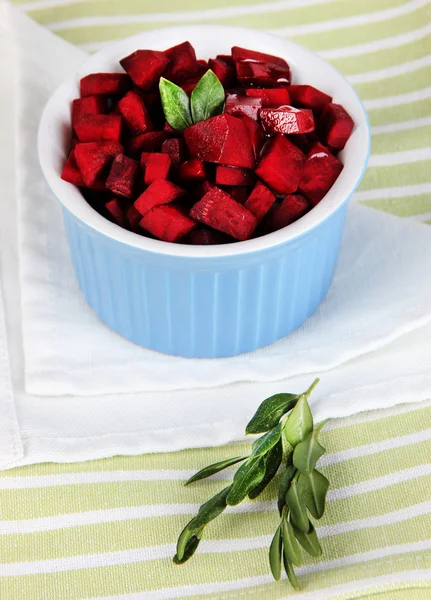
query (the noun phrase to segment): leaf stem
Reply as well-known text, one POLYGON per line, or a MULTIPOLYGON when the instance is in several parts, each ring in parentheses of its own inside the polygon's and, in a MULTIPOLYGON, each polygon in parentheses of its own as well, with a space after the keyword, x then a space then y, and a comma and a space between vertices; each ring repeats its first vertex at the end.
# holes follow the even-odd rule
POLYGON ((311 394, 320 381, 320 378, 316 378, 310 386, 304 393, 304 396, 308 399, 311 394))

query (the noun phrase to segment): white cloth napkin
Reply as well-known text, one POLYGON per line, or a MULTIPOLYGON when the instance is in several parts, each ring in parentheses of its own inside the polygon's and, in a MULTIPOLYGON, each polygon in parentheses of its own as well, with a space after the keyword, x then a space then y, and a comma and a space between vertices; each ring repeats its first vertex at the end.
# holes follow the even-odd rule
MULTIPOLYGON (((11 387, 7 356, 0 369, 0 432, 1 440, 0 468, 47 461, 68 462, 111 456, 117 454, 125 455, 222 444, 242 437, 245 424, 263 398, 278 391, 301 391, 307 387, 315 373, 276 382, 256 383, 238 383, 215 388, 140 393, 81 396, 73 395, 36 396, 25 392, 24 361, 21 332, 21 316, 15 197, 12 189, 13 171, 13 98, 9 92, 1 96, 0 113, 4 161, 0 159, 0 182, 8 182, 0 195, 0 252, 1 264, 0 279, 3 289, 12 383, 11 387)), ((431 324, 397 338, 392 344, 325 373, 312 399, 313 410, 317 421, 329 417, 341 417, 376 408, 385 408, 398 403, 414 403, 428 398, 431 385, 430 361, 431 351, 431 324)), ((20 49, 37 76, 42 80, 44 76, 39 63, 47 58, 39 50, 46 45, 51 56, 60 60, 68 45, 22 16, 15 23, 20 49)), ((0 34, 0 71, 12 77, 15 69, 12 40, 10 35, 0 34)), ((25 122, 28 129, 33 128, 37 114, 27 110, 25 122)), ((419 238, 424 230, 430 235, 426 227, 418 224, 414 227, 419 238)), ((419 286, 411 290, 413 296, 419 296, 419 286)), ((37 180, 34 185, 44 191, 44 185, 37 180)), ((43 347, 45 340, 43 336, 39 339, 39 349, 43 347)), ((0 328, 0 341, 7 338, 0 328)), ((73 372, 66 362, 65 371, 73 372)), ((31 93, 37 97, 37 89, 33 88, 31 93)), ((396 219, 388 217, 395 227, 396 219)), ((379 214, 371 212, 374 219, 379 214)))

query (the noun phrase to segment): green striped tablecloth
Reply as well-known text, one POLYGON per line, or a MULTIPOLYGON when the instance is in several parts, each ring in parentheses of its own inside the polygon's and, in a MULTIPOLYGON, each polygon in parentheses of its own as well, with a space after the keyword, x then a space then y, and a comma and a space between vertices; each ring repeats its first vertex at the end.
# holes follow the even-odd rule
MULTIPOLYGON (((185 451, 174 454, 119 458, 69 465, 43 464, 0 473, 0 600, 75 600, 87 598, 150 600, 181 598, 231 600, 277 599, 295 596, 286 582, 274 583, 268 575, 267 547, 277 522, 272 488, 258 501, 230 510, 208 528, 206 540, 192 562, 177 568, 171 562, 176 535, 202 502, 224 485, 219 479, 184 488, 182 482, 194 469, 239 452, 238 444, 223 448, 185 451)), ((360 201, 403 217, 429 221, 431 212, 431 29, 429 0, 281 0, 263 3, 258 0, 196 0, 153 2, 146 0, 29 0, 15 4, 43 25, 70 41, 92 52, 109 41, 147 29, 181 23, 217 22, 269 29, 320 52, 349 77, 364 100, 374 132, 371 163, 357 196, 360 201)), ((332 483, 327 511, 319 526, 324 553, 320 560, 307 560, 299 571, 304 589, 298 596, 307 600, 340 599, 376 596, 380 600, 413 600, 431 598, 431 402, 329 422, 321 435, 328 452, 321 467, 332 483)))

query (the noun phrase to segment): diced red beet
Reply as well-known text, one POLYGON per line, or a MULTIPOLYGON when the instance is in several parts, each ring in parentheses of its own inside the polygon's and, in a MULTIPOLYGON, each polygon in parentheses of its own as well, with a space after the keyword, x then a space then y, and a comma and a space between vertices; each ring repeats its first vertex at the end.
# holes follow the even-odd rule
POLYGON ((134 204, 135 207, 142 216, 144 216, 152 209, 157 206, 171 203, 181 197, 184 193, 183 189, 166 180, 159 179, 153 182, 139 197, 134 204))
POLYGON ((289 92, 287 88, 272 88, 268 89, 256 88, 250 88, 245 90, 246 96, 253 98, 260 98, 262 102, 262 108, 272 108, 277 107, 284 105, 290 105, 291 102, 289 92))
POLYGON ((180 178, 184 181, 193 181, 191 182, 201 181, 205 180, 206 174, 204 162, 198 159, 192 159, 185 162, 181 165, 179 173, 180 178))
POLYGON ((238 117, 247 116, 254 120, 258 119, 259 112, 262 107, 262 102, 260 98, 250 98, 246 96, 235 94, 227 94, 225 105, 225 113, 238 117))
POLYGON ((90 142, 77 144, 74 150, 77 163, 83 179, 86 186, 90 186, 94 184, 99 177, 103 174, 105 170, 109 170, 110 165, 117 154, 123 153, 124 149, 120 143, 113 141, 100 141, 98 142, 90 142))
POLYGON ((185 129, 184 138, 192 156, 208 162, 248 168, 255 168, 255 159, 247 128, 242 120, 226 114, 222 114, 197 123, 185 129))
POLYGON ((307 154, 312 144, 312 143, 307 136, 307 134, 296 134, 288 137, 289 141, 290 141, 296 145, 304 154, 307 154))
POLYGON ((215 187, 215 185, 206 179, 205 181, 195 187, 193 191, 193 197, 199 200, 200 199, 209 191, 215 187))
POLYGON ((61 178, 65 181, 73 184, 80 187, 84 186, 85 184, 76 162, 75 154, 75 150, 72 149, 62 171, 61 178))
POLYGON ((221 231, 239 240, 245 240, 250 237, 256 226, 256 218, 246 209, 219 188, 216 187, 211 190, 198 202, 193 206, 190 212, 191 217, 219 231, 221 231))
POLYGON ((140 222, 140 226, 156 237, 164 241, 170 242, 174 242, 190 233, 196 226, 196 221, 183 213, 178 207, 174 206, 161 205, 151 210, 144 216, 140 222))
POLYGON ((317 142, 311 148, 306 158, 299 186, 299 190, 314 206, 320 202, 335 182, 343 168, 342 163, 335 157, 324 146, 317 142))
POLYGON ((250 192, 250 187, 244 186, 224 186, 224 191, 230 195, 234 200, 244 206, 250 192))
POLYGON ((150 132, 144 133, 130 139, 128 143, 127 150, 132 157, 136 157, 140 156, 142 152, 147 151, 147 152, 158 151, 168 136, 167 132, 159 131, 150 132))
POLYGON ((153 130, 153 125, 143 99, 136 92, 130 91, 117 103, 117 109, 123 117, 126 124, 132 135, 135 136, 153 130))
POLYGON ((148 159, 151 154, 151 152, 142 152, 140 160, 140 164, 142 168, 144 168, 148 159))
POLYGON ((340 150, 344 148, 352 132, 355 123, 345 109, 340 104, 328 103, 325 107, 321 114, 320 121, 321 130, 325 144, 331 148, 340 150))
POLYGON ((169 155, 165 153, 150 153, 145 163, 145 167, 144 182, 148 185, 159 179, 163 180, 168 179, 169 172, 172 165, 171 159, 169 155))
POLYGON ((263 128, 266 133, 301 134, 308 133, 315 130, 315 126, 313 112, 308 109, 299 109, 289 106, 283 106, 279 108, 265 108, 260 111, 260 118, 263 128))
POLYGON ((166 78, 176 83, 181 83, 194 76, 199 72, 200 67, 196 59, 196 54, 194 49, 190 42, 187 41, 165 50, 164 54, 169 58, 170 65, 165 75, 166 78))
POLYGON ((208 61, 207 61, 203 59, 198 59, 197 62, 200 66, 205 68, 206 70, 208 67, 208 61))
POLYGON ((161 109, 161 100, 159 91, 150 92, 144 93, 138 86, 134 91, 142 96, 144 100, 145 105, 150 112, 154 110, 161 109))
POLYGON ((269 213, 264 222, 264 229, 267 233, 279 230, 297 220, 309 211, 311 207, 306 200, 300 195, 288 195, 283 200, 279 206, 269 213))
POLYGON ((268 63, 285 67, 289 66, 285 59, 273 55, 260 52, 235 46, 231 49, 233 61, 254 61, 264 63, 268 63))
POLYGON ((319 114, 328 103, 332 102, 332 97, 326 94, 314 87, 309 85, 292 85, 288 87, 291 98, 291 101, 294 106, 303 107, 311 109, 318 114, 319 114))
POLYGON ((179 138, 171 138, 165 140, 162 145, 161 150, 164 153, 168 154, 171 158, 172 164, 175 168, 180 166, 180 164, 186 160, 187 154, 187 149, 185 144, 183 140, 179 138))
POLYGON ((275 87, 281 83, 290 84, 291 75, 289 67, 285 67, 272 64, 247 61, 236 61, 236 71, 238 79, 243 85, 253 84, 268 87, 275 87))
POLYGON ((252 186, 255 182, 255 175, 252 171, 242 168, 223 165, 217 165, 215 181, 217 185, 242 186, 252 186))
POLYGON ((233 66, 234 66, 234 60, 231 54, 218 54, 216 57, 216 59, 220 59, 224 61, 233 66))
POLYGON ((122 154, 118 154, 114 159, 105 186, 115 194, 128 198, 132 197, 135 185, 137 171, 138 169, 138 162, 122 154))
POLYGON ((179 132, 172 127, 168 122, 165 122, 163 129, 164 132, 173 136, 178 136, 178 134, 179 132))
POLYGON ((140 230, 139 224, 142 216, 132 203, 126 208, 126 215, 130 230, 136 233, 140 230))
POLYGON ((70 150, 73 150, 75 147, 78 142, 79 144, 79 141, 75 133, 72 133, 72 136, 70 146, 70 150))
POLYGON ((87 142, 109 140, 119 141, 120 139, 122 127, 122 117, 117 115, 91 114, 83 115, 75 122, 74 129, 80 142, 87 142))
POLYGON ((109 201, 105 204, 105 208, 109 211, 115 222, 122 227, 128 229, 128 221, 125 213, 123 208, 117 198, 113 198, 113 199, 109 201))
POLYGON ((227 243, 235 241, 234 239, 219 231, 213 229, 205 228, 200 228, 192 230, 187 238, 189 242, 194 245, 215 245, 227 243))
POLYGON ((71 119, 72 123, 72 129, 75 125, 80 119, 82 117, 89 114, 103 114, 107 112, 107 102, 105 97, 101 96, 86 96, 88 97, 74 99, 72 103, 71 119))
POLYGON ((180 86, 186 93, 189 97, 190 96, 197 84, 199 82, 195 80, 192 80, 182 83, 180 86))
POLYGON ((282 135, 276 135, 269 141, 267 146, 263 150, 263 155, 255 171, 259 178, 263 180, 270 188, 279 194, 289 194, 295 192, 298 188, 303 168, 305 157, 303 153, 294 144, 289 141, 282 135))
POLYGON ((80 93, 81 97, 85 97, 95 95, 101 95, 112 96, 122 94, 130 87, 130 78, 125 73, 95 73, 83 77, 80 82, 80 93))
POLYGON ((215 58, 217 59, 210 59, 208 63, 208 67, 213 71, 220 81, 225 89, 232 87, 235 83, 236 79, 236 72, 235 67, 233 62, 230 63, 220 57, 215 58))
POLYGON ((160 51, 150 50, 136 50, 136 51, 119 61, 121 65, 129 75, 135 84, 144 90, 150 90, 158 84, 160 78, 169 66, 170 61, 166 53, 160 51))
POLYGON ((264 133, 262 128, 259 123, 253 120, 248 117, 242 117, 242 120, 247 129, 253 152, 256 161, 259 159, 260 153, 264 143, 264 133))
POLYGON ((258 222, 260 222, 273 205, 276 199, 276 195, 264 185, 260 182, 258 182, 248 198, 244 206, 248 210, 255 216, 258 222))

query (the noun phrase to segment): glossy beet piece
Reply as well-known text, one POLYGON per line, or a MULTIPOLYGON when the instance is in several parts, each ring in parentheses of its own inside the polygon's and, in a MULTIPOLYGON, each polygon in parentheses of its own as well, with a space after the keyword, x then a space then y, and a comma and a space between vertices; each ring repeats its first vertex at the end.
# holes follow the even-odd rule
POLYGON ((289 90, 293 106, 308 108, 319 114, 327 104, 332 102, 332 97, 326 94, 312 86, 308 85, 290 85, 289 90))
POLYGON ((189 243, 193 245, 215 245, 233 242, 235 240, 229 236, 221 232, 212 229, 204 228, 195 229, 189 234, 188 239, 189 243))
POLYGON ((269 134, 275 133, 290 134, 304 134, 315 130, 315 126, 313 112, 308 109, 299 109, 289 106, 284 106, 279 108, 268 108, 260 110, 260 118, 264 131, 269 134))
POLYGON ((198 159, 192 159, 183 163, 180 168, 179 175, 182 180, 186 182, 197 182, 202 181, 206 179, 206 172, 204 162, 198 159))
POLYGON ((255 182, 255 176, 253 171, 237 167, 233 167, 222 165, 218 165, 216 169, 216 174, 215 181, 217 185, 242 186, 252 186, 255 182))
POLYGON ((138 50, 119 61, 121 65, 129 75, 135 84, 144 90, 150 90, 156 88, 160 78, 164 73, 169 65, 170 61, 166 53, 153 50, 138 50))
POLYGON ((77 144, 74 150, 77 163, 83 179, 86 186, 90 186, 94 184, 99 177, 103 175, 105 171, 109 170, 110 165, 117 154, 123 153, 124 149, 118 142, 112 141, 102 141, 96 142, 81 143, 77 144))
POLYGON ((276 196, 273 192, 260 182, 258 182, 245 203, 245 208, 251 212, 256 218, 258 222, 260 222, 273 205, 276 199, 276 196))
POLYGON ((250 193, 250 186, 224 186, 224 191, 230 195, 235 201, 244 206, 250 193))
POLYGON ((126 208, 126 216, 130 230, 136 233, 140 231, 140 228, 139 224, 142 218, 142 216, 132 203, 126 208))
POLYGON ((201 199, 206 193, 215 187, 215 184, 207 180, 206 180, 196 186, 193 191, 193 197, 197 200, 201 199))
POLYGON ((80 93, 81 97, 85 97, 95 95, 100 95, 113 96, 125 93, 130 86, 131 82, 129 76, 123 73, 95 73, 83 77, 80 82, 80 93))
POLYGON ((208 63, 208 67, 213 71, 220 81, 225 89, 232 87, 236 81, 236 72, 235 67, 233 62, 227 62, 223 57, 218 57, 214 59, 210 59, 208 63))
POLYGON ((227 94, 225 105, 225 113, 238 117, 247 116, 254 120, 258 119, 260 109, 262 108, 262 102, 260 98, 251 98, 237 94, 227 94))
POLYGON ((108 201, 105 205, 105 207, 112 217, 115 222, 120 226, 127 229, 129 224, 123 207, 117 198, 113 198, 112 200, 108 201))
POLYGON ((161 148, 161 152, 168 154, 171 158, 172 164, 175 168, 179 167, 181 163, 185 161, 187 157, 187 149, 185 143, 182 139, 178 138, 171 138, 164 141, 161 148))
POLYGON ((115 194, 123 197, 130 198, 132 197, 135 186, 137 171, 139 166, 138 162, 122 154, 118 154, 114 159, 112 163, 109 175, 106 182, 106 187, 115 194))
POLYGON ((289 68, 265 63, 242 61, 236 62, 236 71, 238 79, 242 85, 251 85, 249 84, 260 85, 266 87, 275 87, 281 83, 288 84, 290 83, 291 75, 289 68))
POLYGON ((296 191, 299 185, 305 159, 304 153, 291 142, 281 135, 275 135, 264 149, 262 157, 255 171, 259 178, 263 180, 272 190, 279 194, 290 194, 296 191))
POLYGON ((343 168, 342 163, 335 157, 324 146, 317 142, 312 147, 307 155, 305 162, 299 187, 300 193, 304 195, 314 206, 320 202, 335 182, 343 168))
POLYGON ((282 58, 277 56, 235 46, 231 49, 233 61, 242 61, 246 60, 272 64, 277 65, 283 67, 289 67, 288 63, 282 58))
POLYGON ((215 187, 206 194, 200 201, 195 204, 190 212, 191 217, 219 231, 221 231, 239 240, 245 240, 250 237, 256 226, 256 219, 251 213, 219 188, 215 187))
POLYGON ((82 116, 75 122, 74 129, 80 142, 87 142, 109 140, 119 141, 120 139, 122 128, 122 117, 118 115, 90 114, 82 116))
POLYGON ((77 122, 86 115, 91 114, 103 114, 107 112, 107 102, 105 97, 101 96, 88 96, 88 97, 73 99, 72 106, 71 115, 72 127, 74 128, 77 122))
POLYGON ((259 158, 261 150, 264 144, 265 138, 263 130, 259 123, 248 117, 243 117, 242 120, 247 130, 252 148, 254 159, 255 157, 256 162, 259 158))
POLYGON ((117 109, 122 116, 130 133, 134 136, 150 131, 154 129, 151 119, 144 102, 141 96, 135 92, 129 91, 117 104, 117 109))
POLYGON ((65 181, 73 184, 77 186, 81 187, 85 185, 84 181, 78 167, 75 156, 75 151, 76 150, 72 149, 62 171, 61 178, 65 181))
POLYGON ((354 127, 354 123, 351 117, 341 105, 330 103, 325 106, 320 118, 320 128, 323 140, 325 144, 333 149, 340 150, 344 148, 351 134, 354 127))
POLYGON ((139 197, 135 202, 134 206, 139 213, 144 216, 152 209, 157 206, 171 203, 181 197, 184 193, 183 189, 166 180, 159 179, 153 182, 139 197))
POLYGON ((279 230, 297 220, 309 211, 311 207, 306 200, 300 195, 287 195, 279 206, 278 206, 266 217, 264 225, 265 231, 268 233, 279 230))
POLYGON ((175 242, 189 234, 197 225, 193 219, 183 213, 178 207, 174 206, 161 205, 151 210, 144 216, 140 222, 140 226, 159 239, 168 242, 175 242))
POLYGON ((255 160, 249 136, 248 131, 242 120, 226 114, 222 114, 204 121, 199 122, 185 129, 184 138, 193 158, 198 158, 207 162, 250 168, 254 168, 255 160))
POLYGON ((284 105, 289 105, 291 104, 289 92, 286 88, 276 88, 268 89, 254 88, 250 88, 245 90, 246 96, 253 98, 261 98, 262 108, 277 108, 284 105))
POLYGON ((165 51, 164 53, 171 63, 165 75, 166 78, 176 83, 181 83, 198 74, 200 70, 200 66, 196 59, 196 54, 194 49, 190 42, 185 42, 170 48, 165 51))
POLYGON ((159 179, 163 180, 168 179, 169 172, 171 168, 172 164, 171 159, 169 155, 164 153, 150 153, 145 163, 144 183, 148 185, 159 179))
POLYGON ((163 131, 172 136, 178 136, 178 131, 173 128, 168 122, 165 122, 163 129, 163 131))
POLYGON ((144 133, 132 138, 129 140, 127 148, 128 153, 133 157, 140 157, 142 152, 151 152, 160 150, 164 141, 168 138, 167 132, 158 131, 144 133))

